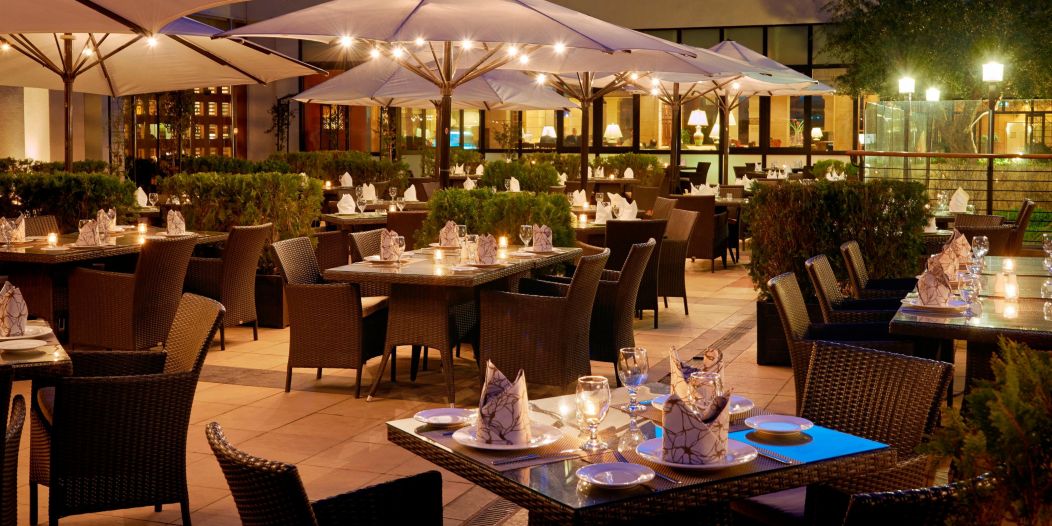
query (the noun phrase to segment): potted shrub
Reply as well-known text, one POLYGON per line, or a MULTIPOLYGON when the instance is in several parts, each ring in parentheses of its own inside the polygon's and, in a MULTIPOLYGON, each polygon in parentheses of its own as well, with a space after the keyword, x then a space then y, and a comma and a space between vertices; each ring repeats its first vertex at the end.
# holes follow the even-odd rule
POLYGON ((528 192, 548 192, 552 186, 558 186, 558 173, 555 167, 549 164, 536 164, 531 162, 514 161, 510 162, 496 162, 485 164, 484 173, 480 180, 480 186, 492 187, 504 191, 504 181, 513 177, 519 181, 521 191, 528 192))
MULTIPOLYGON (((864 258, 872 267, 868 273, 874 278, 911 276, 916 274, 923 247, 924 205, 928 202, 924 187, 920 183, 885 180, 831 182, 818 180, 774 185, 758 185, 743 216, 751 231, 751 258, 749 274, 758 292, 757 311, 758 363, 768 365, 789 364, 788 351, 780 320, 767 288, 768 279, 785 272, 795 272, 806 299, 814 296, 804 265, 806 259, 819 254, 825 254, 839 277, 847 281, 839 246, 847 240, 858 240, 864 258)), ((811 319, 820 321, 820 313, 815 303, 811 319)))
POLYGON ((92 218, 100 208, 115 208, 122 216, 133 208, 135 187, 130 181, 104 173, 78 173, 55 172, 47 173, 0 174, 0 213, 5 217, 12 217, 21 212, 32 212, 40 215, 55 215, 62 232, 76 232, 79 219, 92 218))
POLYGON ((516 244, 519 226, 523 224, 547 224, 552 230, 555 246, 568 246, 573 244, 574 234, 571 224, 571 215, 568 201, 563 195, 557 194, 520 192, 516 193, 504 192, 495 193, 488 189, 465 190, 454 188, 439 190, 429 201, 429 213, 417 235, 416 244, 420 247, 437 240, 439 231, 448 220, 467 225, 469 232, 508 236, 511 243, 516 244))

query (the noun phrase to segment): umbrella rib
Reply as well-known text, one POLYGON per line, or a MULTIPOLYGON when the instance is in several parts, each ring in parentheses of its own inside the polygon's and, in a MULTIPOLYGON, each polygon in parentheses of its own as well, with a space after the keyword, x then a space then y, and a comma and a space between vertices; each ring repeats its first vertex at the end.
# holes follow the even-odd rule
MULTIPOLYGON (((507 63, 507 61, 502 62, 498 61, 495 61, 496 66, 476 74, 474 73, 481 68, 484 63, 500 50, 502 46, 496 46, 474 64, 468 68, 465 69, 465 74, 459 79, 450 79, 454 86, 458 86, 473 79, 486 72, 490 71, 507 63)), ((455 68, 453 71, 454 77, 456 74, 455 68)))
POLYGON ((235 70, 245 76, 260 84, 266 84, 266 82, 256 76, 251 74, 239 67, 224 60, 213 53, 198 46, 177 35, 167 35, 172 39, 179 43, 221 65, 229 67, 235 70))
POLYGON ((411 17, 416 14, 419 9, 424 5, 424 1, 419 1, 409 14, 406 15, 398 25, 390 36, 390 38, 386 40, 392 40, 395 35, 399 33, 402 29, 408 22, 411 17))
POLYGON ((35 47, 26 46, 26 43, 21 40, 25 37, 18 34, 10 34, 10 40, 0 38, 0 42, 6 42, 10 44, 13 42, 12 47, 20 53, 49 70, 59 75, 63 75, 61 69, 55 66, 52 61, 42 54, 39 54, 35 47))
POLYGON ((319 74, 328 75, 328 71, 326 70, 298 60, 250 41, 238 38, 229 38, 228 40, 238 43, 256 51, 264 54, 277 56, 294 63, 312 70, 319 74))
POLYGON ((91 0, 75 0, 79 3, 117 22, 125 25, 133 31, 142 34, 147 34, 148 32, 145 28, 118 14, 98 4, 91 0))
POLYGON ((520 1, 517 1, 516 3, 542 16, 580 36, 602 47, 602 50, 609 52, 618 51, 576 30, 564 23, 554 18, 547 14, 540 11, 535 8, 520 1))
MULTIPOLYGON (((98 48, 101 42, 95 42, 94 35, 89 34, 89 38, 95 47, 98 55, 97 63, 109 87, 111 96, 116 97, 117 93, 114 85, 105 63, 103 62, 106 58, 98 48)), ((104 41, 108 34, 103 37, 104 41)))

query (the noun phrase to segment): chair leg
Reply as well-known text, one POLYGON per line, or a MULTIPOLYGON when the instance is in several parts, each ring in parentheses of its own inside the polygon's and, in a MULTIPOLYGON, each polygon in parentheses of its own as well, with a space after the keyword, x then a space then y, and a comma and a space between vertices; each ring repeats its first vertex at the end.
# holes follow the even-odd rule
POLYGON ((420 346, 414 344, 411 348, 410 377, 411 382, 415 382, 417 376, 418 368, 420 357, 420 346))
POLYGON ((712 258, 710 261, 710 273, 714 273, 715 269, 715 258, 712 258))
POLYGON ((180 502, 180 508, 182 519, 182 524, 185 526, 191 526, 190 508, 189 506, 188 497, 180 502))
POLYGON ((221 350, 225 350, 225 329, 223 324, 221 322, 220 327, 220 338, 221 350))
POLYGON ((396 375, 397 353, 397 347, 393 347, 391 350, 390 358, 390 378, 391 382, 396 382, 396 375))
POLYGON ((163 511, 163 505, 161 504, 156 504, 154 507, 155 512, 159 512, 163 511))
POLYGON ((669 307, 668 301, 668 297, 666 296, 664 296, 664 305, 667 310, 669 307))
POLYGON ((355 398, 358 399, 360 398, 361 390, 362 376, 363 372, 364 364, 359 364, 359 365, 356 371, 356 385, 355 398))
POLYGON ((35 483, 29 483, 29 519, 31 525, 36 525, 38 522, 38 485, 35 483))
POLYGON ((686 295, 684 293, 683 301, 684 307, 684 311, 685 315, 689 315, 689 311, 687 299, 686 295))
POLYGON ((254 341, 258 341, 258 334, 259 324, 258 319, 253 321, 253 339, 254 341))
POLYGON ((657 308, 654 308, 654 324, 653 322, 654 329, 658 329, 659 325, 659 321, 658 310, 657 308))
POLYGON ((323 368, 317 368, 316 377, 316 379, 320 380, 322 377, 323 372, 323 368))
POLYGON ((722 261, 723 268, 726 269, 727 267, 727 257, 726 253, 723 253, 721 257, 722 261))
POLYGON ((290 365, 287 369, 286 379, 285 386, 285 392, 288 393, 290 392, 291 386, 292 367, 290 365))
MULTIPOLYGON (((428 362, 429 352, 429 347, 424 346, 422 350, 422 370, 427 371, 429 366, 428 362)), ((459 357, 459 350, 457 356, 459 357)), ((459 348, 459 343, 458 345, 458 350, 459 348)))

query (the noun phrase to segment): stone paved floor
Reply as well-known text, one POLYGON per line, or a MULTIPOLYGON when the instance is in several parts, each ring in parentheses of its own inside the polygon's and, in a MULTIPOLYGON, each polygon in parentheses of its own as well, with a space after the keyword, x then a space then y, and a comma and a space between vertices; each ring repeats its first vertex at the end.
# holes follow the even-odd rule
MULTIPOLYGON (((354 371, 326 370, 322 380, 316 380, 312 371, 302 370, 296 373, 291 394, 282 392, 289 330, 261 329, 259 341, 252 341, 250 328, 227 329, 227 351, 220 351, 217 343, 211 350, 195 397, 189 432, 187 458, 192 520, 197 526, 241 524, 223 476, 204 438, 204 424, 217 420, 235 445, 257 456, 296 464, 312 500, 437 467, 385 441, 384 421, 409 417, 420 409, 442 406, 445 391, 436 353, 430 370, 420 374, 415 384, 408 381, 408 352, 401 352, 398 384, 382 383, 378 400, 354 399, 354 371)), ((792 413, 795 401, 790 368, 756 366, 755 293, 743 266, 737 265, 710 274, 708 262, 686 263, 690 314, 684 315, 681 298, 670 299, 670 308, 660 310, 660 328, 655 331, 651 313, 636 321, 637 344, 651 350, 651 364, 667 358, 669 346, 701 348, 725 336, 731 329, 747 327, 742 336, 725 346, 727 384, 768 410, 792 413)), ((494 495, 443 470, 444 515, 448 525, 460 524, 496 500, 494 495)), ((62 519, 62 524, 180 524, 179 508, 171 504, 158 514, 149 507, 62 519)), ((472 354, 467 351, 455 364, 458 401, 465 406, 477 399, 477 371, 472 354)), ((28 523, 28 422, 20 454, 19 524, 28 523)), ((613 379, 612 365, 595 363, 592 369, 613 379)), ((41 522, 46 522, 47 488, 41 488, 41 522)), ((373 359, 364 374, 368 387, 379 364, 373 359)), ((19 382, 14 392, 28 395, 28 382, 19 382)), ((506 522, 523 523, 525 515, 520 512, 506 522)))

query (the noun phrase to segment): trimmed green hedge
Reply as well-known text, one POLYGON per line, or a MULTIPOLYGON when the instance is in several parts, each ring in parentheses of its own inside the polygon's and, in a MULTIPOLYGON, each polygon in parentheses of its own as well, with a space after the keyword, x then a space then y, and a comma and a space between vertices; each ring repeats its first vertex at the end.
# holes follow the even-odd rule
POLYGON ((285 173, 293 173, 292 168, 284 161, 272 159, 257 162, 239 158, 220 156, 201 156, 197 157, 184 157, 182 161, 182 173, 218 173, 241 174, 270 172, 285 173))
POLYGON ((580 176, 580 155, 568 153, 567 154, 549 153, 531 153, 523 156, 526 161, 533 162, 537 164, 548 164, 554 166, 558 174, 566 173, 569 181, 579 180, 580 176))
POLYGON ((41 215, 55 215, 62 232, 75 232, 80 219, 93 218, 99 208, 115 208, 121 216, 133 208, 135 187, 131 182, 105 173, 77 173, 55 172, 19 174, 0 173, 0 212, 5 217, 12 217, 21 212, 30 212, 41 215))
MULTIPOLYGON (((0 158, 0 173, 50 173, 63 172, 65 167, 64 162, 46 162, 29 159, 17 159, 10 157, 0 158)), ((72 173, 106 173, 109 169, 109 165, 105 161, 93 160, 73 161, 72 166, 72 173)))
POLYGON ((616 170, 619 174, 623 174, 627 168, 632 168, 635 178, 641 181, 644 186, 658 186, 663 178, 664 174, 664 166, 656 156, 647 154, 626 153, 601 157, 592 160, 591 164, 593 168, 603 167, 608 176, 611 169, 616 170))
POLYGON ((470 233, 507 235, 511 244, 518 244, 518 229, 521 224, 546 224, 552 229, 554 244, 558 246, 572 246, 575 237, 571 225, 571 215, 568 201, 564 196, 555 194, 519 192, 494 192, 489 189, 466 190, 451 188, 438 191, 429 201, 429 214, 422 227, 417 233, 416 244, 422 246, 437 241, 439 231, 449 219, 459 224, 466 224, 470 233))
POLYGON ((504 180, 514 177, 520 182, 520 191, 533 192, 548 192, 552 186, 558 185, 558 173, 555 167, 549 164, 535 164, 527 162, 515 161, 509 162, 495 161, 485 165, 484 174, 479 181, 482 186, 493 187, 501 191, 504 191, 504 180))
POLYGON ((815 178, 824 178, 827 171, 832 171, 838 173, 847 175, 849 179, 858 179, 858 167, 850 163, 846 163, 839 160, 828 159, 814 162, 812 172, 815 178))
POLYGON ((749 205, 744 210, 744 220, 752 231, 750 275, 763 300, 769 297, 767 280, 787 271, 795 272, 806 296, 812 293, 810 282, 806 275, 805 260, 819 254, 825 254, 839 277, 846 280, 844 263, 839 251, 840 244, 850 240, 858 241, 872 278, 899 277, 916 275, 923 249, 923 227, 927 221, 924 206, 928 201, 924 186, 920 183, 889 180, 851 181, 832 182, 819 180, 812 182, 787 182, 775 185, 757 185, 749 205))
POLYGON ((368 153, 357 151, 316 151, 314 152, 293 152, 272 154, 268 160, 272 162, 281 162, 289 165, 291 173, 305 173, 309 176, 316 179, 336 181, 345 172, 350 174, 356 185, 368 182, 388 181, 400 191, 404 190, 408 183, 408 165, 400 161, 396 162, 383 158, 375 157, 368 153))

